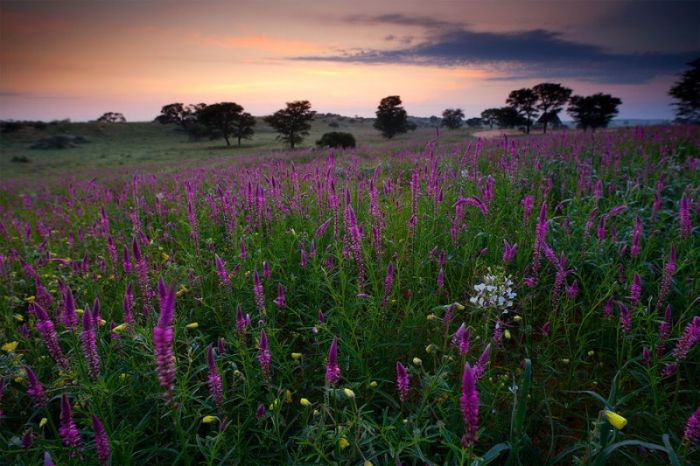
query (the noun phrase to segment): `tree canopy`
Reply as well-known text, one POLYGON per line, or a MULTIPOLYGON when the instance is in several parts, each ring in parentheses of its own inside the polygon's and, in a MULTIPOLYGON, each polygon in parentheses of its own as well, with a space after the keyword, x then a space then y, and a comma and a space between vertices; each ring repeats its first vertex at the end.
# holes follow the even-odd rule
POLYGON ((515 108, 508 106, 496 109, 496 122, 500 128, 510 128, 526 124, 525 123, 525 118, 521 116, 519 112, 515 108))
POLYGON ((536 107, 543 112, 542 117, 544 133, 546 133, 548 121, 551 121, 551 114, 556 114, 560 112, 571 96, 572 90, 563 86, 558 83, 542 83, 533 87, 532 89, 538 99, 536 107))
POLYGON ((572 117, 579 128, 586 129, 593 129, 606 127, 614 116, 618 114, 618 106, 622 103, 621 99, 612 96, 608 94, 598 93, 593 95, 584 97, 575 95, 570 98, 569 106, 567 111, 572 117))
POLYGON ((121 113, 115 112, 106 112, 96 120, 99 122, 110 123, 125 123, 126 121, 125 117, 121 113))
POLYGON ((272 115, 264 118, 265 122, 281 134, 277 137, 288 144, 293 150, 295 145, 303 141, 303 137, 309 134, 308 130, 311 128, 310 122, 314 119, 316 112, 311 110, 311 103, 307 100, 300 101, 288 102, 285 108, 279 110, 272 115))
POLYGON ((675 99, 674 103, 676 116, 676 121, 688 123, 700 123, 700 57, 687 64, 691 67, 681 74, 680 78, 669 91, 669 95, 675 99))
POLYGON ((533 118, 537 116, 538 112, 536 105, 538 100, 538 96, 532 89, 526 88, 511 91, 505 102, 512 107, 525 119, 526 131, 529 134, 533 118))
POLYGON ((160 115, 154 120, 162 124, 175 124, 179 126, 184 130, 188 130, 190 126, 197 122, 198 113, 207 106, 203 103, 187 105, 186 107, 183 103, 172 103, 162 107, 160 115))
POLYGON ((461 109, 457 108, 458 109, 447 109, 443 111, 442 116, 442 126, 446 127, 450 129, 456 129, 462 126, 465 115, 461 109))
MULTIPOLYGON (((229 137, 232 135, 238 135, 238 130, 242 116, 243 107, 236 103, 230 102, 223 102, 210 105, 202 109, 197 113, 199 122, 206 126, 211 131, 216 131, 225 139, 227 146, 231 146, 229 137)), ((240 144, 240 136, 239 138, 239 146, 240 144)))
POLYGON ((481 114, 481 118, 484 124, 488 125, 493 130, 493 125, 497 123, 498 119, 499 109, 497 108, 491 108, 484 110, 481 114))
POLYGON ((408 122, 406 110, 401 106, 402 102, 399 96, 388 96, 381 100, 376 112, 376 119, 373 126, 380 131, 385 138, 391 139, 397 134, 405 133, 411 128, 408 122))

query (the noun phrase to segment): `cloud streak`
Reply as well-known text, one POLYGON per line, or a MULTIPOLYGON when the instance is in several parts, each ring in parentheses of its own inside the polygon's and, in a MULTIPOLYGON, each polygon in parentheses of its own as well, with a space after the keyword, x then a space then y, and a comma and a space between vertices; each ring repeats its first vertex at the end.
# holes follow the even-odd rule
POLYGON ((486 68, 501 74, 498 79, 577 78, 590 81, 621 84, 644 83, 659 75, 675 74, 698 54, 691 49, 685 53, 612 53, 598 46, 567 40, 560 33, 541 29, 510 32, 483 32, 471 30, 467 26, 420 17, 414 18, 398 15, 385 15, 372 18, 356 18, 352 21, 364 21, 370 24, 388 24, 419 27, 427 29, 427 40, 414 45, 388 50, 367 49, 341 52, 334 55, 316 55, 296 56, 294 60, 378 64, 404 64, 449 67, 469 66, 486 68))

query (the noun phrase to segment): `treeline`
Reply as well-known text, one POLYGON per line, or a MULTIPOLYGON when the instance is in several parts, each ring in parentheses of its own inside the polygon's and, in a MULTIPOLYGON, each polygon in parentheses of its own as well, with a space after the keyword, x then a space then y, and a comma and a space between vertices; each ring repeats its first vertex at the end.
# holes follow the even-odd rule
MULTIPOLYGON (((506 106, 498 108, 489 108, 481 112, 480 118, 471 118, 465 121, 469 127, 487 126, 491 128, 496 125, 502 128, 522 127, 529 134, 531 127, 535 124, 541 126, 546 134, 547 127, 559 127, 563 126, 559 117, 560 112, 568 105, 567 112, 575 122, 578 128, 593 130, 606 127, 614 116, 618 114, 618 108, 622 103, 621 99, 607 94, 599 93, 588 96, 572 95, 572 90, 557 83, 541 83, 531 88, 524 88, 511 91, 505 101, 506 106)), ((442 125, 452 129, 462 127, 464 115, 461 109, 446 109, 443 113, 442 125)))

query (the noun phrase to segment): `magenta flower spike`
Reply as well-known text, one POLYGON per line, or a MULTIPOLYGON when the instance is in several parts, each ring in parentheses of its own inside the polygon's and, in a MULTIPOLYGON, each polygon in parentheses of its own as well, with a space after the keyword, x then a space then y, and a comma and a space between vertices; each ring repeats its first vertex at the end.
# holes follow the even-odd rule
POLYGON ((241 238, 240 243, 240 247, 239 256, 241 260, 245 260, 245 259, 247 255, 245 242, 244 238, 241 238))
MULTIPOLYGON (((71 405, 67 395, 63 394, 61 398, 60 407, 60 419, 59 434, 64 444, 72 449, 79 447, 81 443, 79 432, 73 419, 71 405)), ((76 452, 72 451, 72 456, 75 456, 76 452)))
POLYGON ((215 253, 215 265, 217 273, 219 279, 224 285, 229 286, 231 285, 231 281, 228 272, 226 271, 225 264, 221 258, 215 253))
POLYGON ((81 344, 84 358, 87 361, 89 377, 94 380, 99 376, 99 357, 97 352, 96 339, 96 333, 92 313, 86 308, 82 318, 82 323, 81 344))
POLYGON ((326 367, 326 380, 330 386, 334 386, 338 383, 340 376, 340 369, 337 362, 337 339, 338 338, 334 337, 329 349, 326 367))
POLYGON ((457 200, 453 205, 454 208, 459 207, 464 205, 468 205, 475 208, 479 209, 481 213, 485 216, 489 214, 488 206, 477 197, 472 196, 470 197, 462 197, 457 200))
POLYGON ((208 377, 208 383, 211 395, 212 395, 218 408, 222 410, 223 404, 223 392, 222 381, 217 369, 215 361, 213 348, 210 344, 207 350, 207 361, 209 370, 208 377))
POLYGON ((134 320, 133 311, 133 295, 132 286, 130 282, 126 288, 124 293, 123 302, 123 320, 129 327, 129 329, 133 331, 134 320))
POLYGON ((257 358, 262 371, 266 380, 269 381, 271 377, 270 368, 271 356, 268 345, 268 341, 267 336, 264 329, 262 329, 260 338, 259 342, 258 353, 257 358))
POLYGON ((682 336, 678 341, 672 353, 673 357, 679 362, 685 359, 693 345, 700 342, 700 316, 696 316, 687 325, 682 336))
POLYGON ((122 256, 122 269, 125 275, 131 272, 132 268, 130 256, 130 254, 127 246, 126 245, 123 247, 122 256))
POLYGON ((53 462, 50 454, 48 453, 50 452, 45 451, 44 454, 43 466, 55 466, 54 462, 53 462))
POLYGON ((277 297, 273 300, 273 303, 280 309, 285 307, 285 292, 284 288, 281 283, 278 283, 278 293, 277 297))
POLYGON ((253 275, 253 289, 256 306, 259 311, 262 315, 266 314, 265 310, 264 301, 264 292, 263 287, 258 273, 256 269, 253 275))
POLYGON ((659 296, 657 302, 657 310, 666 298, 669 292, 671 283, 672 277, 676 269, 676 253, 675 248, 673 244, 671 244, 667 261, 664 265, 664 268, 660 287, 659 296))
POLYGON ((504 245, 502 257, 503 262, 507 263, 511 261, 514 258, 516 249, 517 248, 517 244, 509 244, 507 240, 504 239, 504 245))
POLYGON ((688 418, 684 432, 683 441, 686 445, 690 446, 694 446, 700 443, 700 407, 698 407, 692 415, 688 418))
POLYGON ((104 465, 108 464, 110 455, 109 441, 103 425, 99 418, 95 415, 92 415, 92 426, 94 433, 94 440, 99 464, 104 465))
POLYGON ((478 428, 478 411, 479 403, 478 394, 476 386, 476 382, 477 378, 474 370, 468 363, 465 363, 462 381, 460 401, 460 409, 462 413, 465 426, 465 432, 461 440, 462 446, 467 447, 473 445, 476 440, 476 435, 478 428))
POLYGON ((638 273, 635 272, 632 283, 630 286, 630 293, 629 300, 632 305, 637 305, 640 299, 642 288, 641 278, 638 273))
POLYGON ((63 301, 64 307, 63 318, 65 327, 73 329, 77 328, 77 317, 75 303, 74 298, 72 292, 70 288, 66 287, 66 291, 63 295, 63 301))
POLYGON ((46 397, 44 388, 42 384, 40 383, 32 369, 28 366, 25 366, 25 371, 27 376, 28 384, 27 395, 34 400, 38 407, 42 407, 46 405, 46 397))
POLYGON ((618 302, 619 318, 620 325, 622 329, 623 333, 628 334, 631 330, 632 320, 632 316, 630 310, 622 302, 618 302))
POLYGON ((36 328, 42 337, 49 353, 59 366, 64 369, 68 367, 68 361, 63 354, 60 347, 57 334, 53 323, 44 309, 37 303, 33 303, 32 308, 37 318, 36 328))
POLYGON ((410 381, 409 376, 405 367, 398 361, 396 364, 396 375, 397 389, 399 393, 399 398, 402 403, 407 401, 410 388, 410 381))
POLYGON ((460 354, 465 355, 469 350, 470 344, 469 340, 470 336, 469 328, 468 330, 463 322, 455 333, 452 339, 452 343, 458 350, 460 354))
POLYGON ((670 305, 667 305, 664 314, 664 318, 659 325, 659 329, 656 348, 656 353, 658 357, 663 356, 665 349, 665 343, 671 328, 671 319, 672 313, 670 305))
POLYGON ((237 309, 236 318, 236 325, 237 331, 240 337, 241 338, 245 338, 246 332, 246 328, 248 327, 250 320, 249 315, 247 319, 242 313, 242 309, 239 304, 237 309))
POLYGON ((386 304, 388 297, 391 293, 393 283, 394 267, 391 261, 387 266, 384 282, 384 295, 382 303, 386 304))
POLYGON ((641 220, 638 215, 635 220, 635 223, 633 231, 632 242, 630 250, 630 253, 633 258, 638 256, 641 249, 640 245, 640 241, 642 230, 642 225, 641 220))
MULTIPOLYGON (((486 365, 488 364, 490 356, 491 344, 489 343, 485 348, 476 363, 474 367, 474 374, 477 379, 482 376, 486 369, 486 365)), ((543 325, 543 329, 546 325, 548 327, 549 321, 543 325)), ((547 333, 549 331, 547 327, 547 333)))
POLYGON ((161 387, 165 390, 165 397, 167 402, 174 406, 173 392, 175 383, 176 376, 172 344, 174 335, 174 331, 172 327, 174 317, 176 294, 174 282, 168 289, 161 278, 158 285, 160 310, 159 320, 157 324, 153 329, 153 341, 156 364, 156 369, 161 387))

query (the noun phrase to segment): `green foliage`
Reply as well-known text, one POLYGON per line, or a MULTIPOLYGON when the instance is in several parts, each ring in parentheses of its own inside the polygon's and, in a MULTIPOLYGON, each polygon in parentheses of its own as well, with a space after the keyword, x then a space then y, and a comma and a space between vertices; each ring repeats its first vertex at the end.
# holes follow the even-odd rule
POLYGON ((514 108, 526 122, 526 133, 529 134, 532 121, 532 119, 536 117, 538 113, 536 106, 538 100, 538 96, 532 89, 526 88, 522 88, 522 89, 511 91, 506 101, 506 103, 514 108))
POLYGON ((598 128, 605 128, 618 112, 617 107, 622 103, 621 99, 612 96, 608 94, 597 93, 593 95, 584 97, 575 95, 570 98, 569 106, 567 111, 572 117, 576 123, 578 128, 594 130, 598 128))
POLYGON ((121 113, 115 112, 109 112, 105 113, 97 119, 97 122, 104 123, 126 123, 126 118, 121 113))
MULTIPOLYGON (((406 133, 411 127, 408 122, 406 110, 401 106, 402 102, 399 96, 388 96, 381 100, 376 113, 376 119, 374 123, 374 128, 380 131, 385 138, 390 139, 399 134, 406 133)), ((414 124, 413 129, 416 129, 414 124)))
POLYGON ((551 120, 552 116, 560 112, 571 96, 572 90, 557 83, 540 83, 531 89, 537 97, 537 108, 542 111, 542 120, 544 127, 544 133, 546 133, 547 127, 551 120))
POLYGON ((242 138, 250 138, 254 132, 255 119, 248 113, 243 112, 243 107, 233 102, 223 102, 210 105, 201 109, 196 113, 197 117, 197 121, 225 139, 227 146, 231 146, 229 137, 233 135, 237 137, 239 147, 242 138))
POLYGON ((458 109, 447 109, 443 111, 442 116, 442 120, 441 125, 450 129, 456 129, 460 128, 463 124, 464 114, 461 109, 457 108, 458 109))
POLYGON ((319 147, 348 148, 353 148, 357 145, 354 137, 351 133, 341 132, 328 132, 323 135, 320 140, 316 141, 316 145, 319 147))
POLYGON ((264 121, 279 133, 279 139, 288 144, 293 150, 295 146, 303 141, 304 137, 308 135, 311 127, 310 123, 314 118, 316 112, 311 110, 311 105, 309 101, 302 101, 288 102, 286 108, 279 110, 272 115, 265 118, 264 121))
POLYGON ((679 80, 673 85, 669 91, 669 95, 676 101, 672 104, 676 107, 676 121, 686 123, 700 123, 700 57, 687 64, 691 67, 682 73, 679 80))

